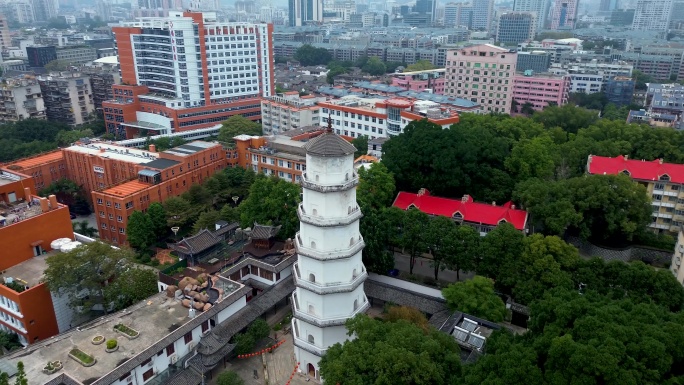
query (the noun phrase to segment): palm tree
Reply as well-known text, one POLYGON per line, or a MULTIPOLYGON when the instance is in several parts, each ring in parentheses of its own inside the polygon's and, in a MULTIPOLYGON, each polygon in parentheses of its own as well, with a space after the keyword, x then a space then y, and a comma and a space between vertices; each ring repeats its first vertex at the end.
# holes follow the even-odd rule
POLYGON ((92 237, 98 234, 98 230, 96 228, 90 227, 88 222, 84 220, 85 221, 75 222, 72 224, 74 232, 75 232, 88 237, 92 237))

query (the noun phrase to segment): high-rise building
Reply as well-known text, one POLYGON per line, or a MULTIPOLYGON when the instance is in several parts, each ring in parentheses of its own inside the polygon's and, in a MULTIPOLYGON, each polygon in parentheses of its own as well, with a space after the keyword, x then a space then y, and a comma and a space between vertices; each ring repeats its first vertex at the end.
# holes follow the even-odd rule
POLYGON ((28 63, 30 67, 43 67, 48 63, 52 61, 57 59, 56 46, 28 46, 26 50, 28 58, 28 63))
POLYGON ((458 25, 459 18, 458 17, 460 7, 459 3, 449 3, 444 6, 444 26, 449 27, 454 27, 458 25))
POLYGON ((501 112, 506 113, 510 111, 513 93, 513 80, 516 71, 517 53, 511 50, 489 44, 482 44, 448 51, 446 64, 447 76, 445 87, 445 95, 458 97, 470 100, 481 105, 484 112, 501 112))
POLYGON ((8 5, 12 19, 18 23, 24 24, 33 22, 35 20, 34 16, 33 5, 29 0, 19 0, 9 3, 8 5))
POLYGON ((417 0, 415 5, 413 8, 413 12, 416 12, 420 14, 430 14, 430 22, 434 22, 436 14, 436 0, 417 0))
POLYGON ((537 20, 537 30, 543 29, 545 26, 549 9, 550 4, 549 0, 514 0, 513 11, 518 12, 532 12, 536 14, 537 20))
POLYGON ((496 41, 503 44, 516 44, 533 39, 535 34, 536 26, 536 19, 534 13, 513 12, 511 13, 504 13, 499 18, 496 37, 496 41))
POLYGON ((474 0, 469 3, 451 3, 445 6, 445 26, 464 26, 471 30, 490 30, 493 17, 494 0, 474 0))
POLYGON ((599 8, 599 11, 604 12, 609 12, 614 10, 618 8, 619 1, 617 0, 601 0, 599 8))
POLYGON ((522 72, 530 70, 536 73, 542 73, 547 72, 551 64, 551 54, 547 52, 541 51, 534 51, 530 52, 517 52, 517 60, 516 69, 518 72, 522 72))
POLYGON ((27 119, 45 119, 45 107, 39 84, 34 78, 11 78, 5 79, 4 83, 0 88, 0 123, 9 122, 27 119))
POLYGON ((637 0, 636 8, 632 25, 632 30, 661 31, 667 31, 673 7, 673 0, 637 0))
POLYGON ((8 21, 5 15, 0 14, 0 48, 3 49, 7 48, 11 46, 11 37, 9 28, 8 21))
POLYGON ((579 0, 556 0, 553 10, 551 22, 551 29, 555 30, 562 29, 574 29, 577 21, 579 0))
POLYGON ((359 230, 359 221, 362 215, 356 200, 356 187, 358 183, 358 176, 354 170, 354 146, 334 133, 329 128, 327 132, 311 140, 305 145, 306 155, 306 172, 301 180, 303 200, 298 209, 300 229, 295 238, 295 244, 298 260, 293 266, 295 290, 292 295, 293 315, 292 325, 295 355, 303 370, 312 377, 320 380, 319 361, 331 345, 341 343, 350 338, 344 325, 348 319, 366 311, 370 305, 364 291, 364 282, 367 277, 366 269, 362 261, 362 251, 365 244, 359 230))
POLYGON ((619 9, 611 11, 610 25, 619 26, 631 26, 633 23, 635 15, 635 9, 619 9))
POLYGON ((218 21, 214 12, 199 13, 170 11, 168 18, 154 18, 125 23, 114 28, 120 63, 122 84, 114 87, 114 100, 103 102, 107 130, 120 136, 136 136, 141 130, 152 131, 161 134, 215 126, 233 115, 238 114, 254 120, 260 119, 260 98, 271 96, 274 89, 272 36, 273 28, 271 24, 255 24, 218 21))
POLYGON ((59 6, 57 0, 32 0, 34 15, 36 21, 47 21, 57 16, 59 10, 59 6))
POLYGON ((71 73, 55 76, 48 76, 39 78, 40 88, 43 95, 46 111, 47 120, 59 121, 72 126, 75 126, 90 122, 93 118, 95 110, 92 91, 89 77, 78 73, 71 73))
POLYGON ((494 12, 494 0, 472 0, 472 9, 473 9, 471 29, 478 30, 490 30, 493 18, 494 12))
POLYGON ((323 20, 323 0, 289 0, 289 5, 288 9, 289 13, 289 26, 298 26, 321 23, 323 20))

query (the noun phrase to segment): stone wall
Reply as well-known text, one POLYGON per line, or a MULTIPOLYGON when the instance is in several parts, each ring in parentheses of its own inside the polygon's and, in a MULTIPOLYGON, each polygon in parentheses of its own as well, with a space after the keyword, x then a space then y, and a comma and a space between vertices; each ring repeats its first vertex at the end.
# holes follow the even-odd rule
POLYGON ((642 246, 633 246, 621 249, 598 246, 577 237, 569 236, 565 239, 571 244, 578 248, 581 253, 590 256, 596 256, 601 258, 605 261, 610 261, 617 260, 625 262, 639 260, 651 264, 659 264, 664 265, 670 262, 672 257, 673 251, 669 251, 642 246))

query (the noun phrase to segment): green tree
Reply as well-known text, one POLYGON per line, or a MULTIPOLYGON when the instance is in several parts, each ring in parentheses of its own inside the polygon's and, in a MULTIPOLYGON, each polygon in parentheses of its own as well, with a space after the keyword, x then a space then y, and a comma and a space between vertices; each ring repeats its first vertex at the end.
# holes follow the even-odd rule
POLYGON ((101 307, 106 313, 109 309, 110 305, 104 298, 115 298, 112 294, 108 292, 108 286, 113 285, 122 275, 125 270, 129 268, 132 257, 131 251, 127 249, 115 249, 104 243, 97 241, 92 243, 80 246, 71 251, 50 256, 46 259, 47 267, 44 273, 44 280, 50 291, 59 293, 70 299, 70 306, 80 312, 88 312, 95 306, 101 307))
POLYGON ((547 134, 529 139, 522 139, 515 144, 512 149, 510 155, 505 161, 505 167, 514 177, 515 181, 523 181, 535 177, 542 179, 549 179, 553 178, 556 167, 558 152, 557 146, 547 134))
POLYGON ((254 338, 251 334, 247 333, 239 333, 233 337, 233 342, 236 346, 235 347, 235 353, 239 355, 244 354, 252 353, 256 342, 254 338))
POLYGON ((535 113, 534 106, 531 102, 528 101, 524 103, 523 104, 520 111, 520 112, 525 115, 530 116, 535 113))
POLYGON ((642 72, 638 70, 633 70, 632 75, 632 79, 636 82, 635 89, 638 90, 646 90, 647 88, 647 83, 651 83, 655 81, 655 80, 652 76, 645 74, 642 72))
POLYGON ((72 224, 72 225, 74 232, 81 234, 87 237, 92 237, 97 235, 98 234, 98 230, 97 229, 90 226, 88 222, 88 221, 83 220, 85 221, 81 221, 73 223, 72 224))
POLYGON ((476 275, 473 279, 452 284, 442 290, 443 295, 448 305, 452 310, 456 310, 495 322, 502 322, 506 315, 506 307, 504 303, 494 290, 494 284, 492 280, 488 278, 476 275))
POLYGON ((153 245, 156 239, 154 226, 149 216, 143 212, 135 210, 131 215, 128 222, 126 230, 128 243, 134 248, 142 251, 153 245))
POLYGON ((224 220, 231 223, 234 222, 240 222, 240 211, 239 207, 233 207, 229 204, 225 204, 220 211, 219 215, 220 219, 224 220))
POLYGON ((193 184, 182 196, 190 205, 195 213, 194 217, 198 216, 202 212, 211 208, 213 203, 213 198, 212 196, 205 186, 198 184, 193 184))
POLYGON ((407 321, 416 326, 417 326, 425 332, 429 332, 431 326, 425 315, 418 310, 412 307, 406 306, 390 306, 385 315, 384 320, 391 322, 398 322, 399 320, 403 320, 407 321))
POLYGON ((167 225, 166 214, 165 210, 162 204, 158 202, 156 202, 149 205, 146 215, 150 218, 156 239, 160 239, 168 234, 169 228, 167 225))
MULTIPOLYGON (((362 208, 364 215, 360 222, 360 231, 364 238, 365 246, 362 256, 364 264, 369 271, 381 274, 386 274, 394 268, 395 259, 392 253, 388 249, 392 233, 397 229, 389 222, 387 214, 388 209, 368 209, 362 208)), ((400 214, 403 213, 400 209, 395 208, 400 214)))
POLYGON ((524 234, 508 223, 499 225, 480 240, 479 257, 476 269, 477 273, 488 277, 494 279, 498 289, 509 294, 518 281, 519 262, 524 248, 524 234))
POLYGON ((9 385, 9 378, 8 374, 4 372, 0 372, 0 385, 9 385))
POLYGON ((403 250, 407 252, 410 258, 409 274, 413 274, 413 269, 416 262, 416 258, 420 256, 427 251, 427 231, 429 223, 429 219, 428 215, 417 209, 410 209, 404 213, 402 228, 402 232, 400 236, 400 244, 403 250))
POLYGON ((232 143, 234 137, 241 135, 245 135, 258 136, 262 135, 262 131, 261 124, 248 119, 241 115, 237 114, 232 116, 223 122, 221 128, 219 129, 218 140, 225 143, 232 143))
POLYGON ((429 220, 425 233, 425 237, 428 248, 432 256, 431 264, 434 270, 434 279, 438 280, 439 271, 446 267, 446 260, 450 255, 456 251, 456 241, 452 237, 456 231, 456 225, 452 219, 442 216, 437 216, 429 220))
POLYGON ((304 66, 308 66, 326 64, 332 60, 332 56, 327 49, 323 48, 316 48, 309 44, 305 44, 296 50, 294 55, 294 59, 300 62, 300 64, 304 66))
POLYGON ((366 155, 368 152, 368 136, 363 135, 361 136, 356 137, 358 138, 353 139, 352 143, 357 150, 354 155, 354 158, 358 158, 359 156, 366 155))
POLYGON ((123 309, 143 300, 152 295, 158 292, 157 284, 158 278, 158 274, 152 269, 131 266, 125 270, 109 285, 105 288, 105 302, 114 304, 115 309, 123 309))
POLYGON ((72 63, 70 61, 66 60, 55 59, 45 64, 44 67, 46 70, 52 72, 52 71, 57 72, 66 71, 72 63))
POLYGON ((59 146, 68 146, 82 138, 90 137, 94 137, 93 131, 89 129, 85 129, 81 130, 60 131, 57 136, 56 139, 59 146))
POLYGON ((15 381, 15 385, 28 385, 28 379, 27 379, 24 365, 22 361, 17 362, 17 372, 15 381))
POLYGON ((370 210, 378 210, 389 206, 392 202, 394 198, 395 187, 394 178, 383 163, 374 163, 368 168, 361 168, 358 170, 359 176, 359 184, 356 191, 357 199, 361 208, 364 213, 370 210))
POLYGON ((270 327, 266 321, 262 318, 258 318, 251 323, 248 329, 248 333, 253 337, 255 341, 258 341, 269 336, 270 331, 270 327))
POLYGON ((480 236, 477 230, 470 226, 465 225, 461 225, 450 229, 450 231, 444 234, 445 239, 444 241, 446 254, 444 262, 447 268, 456 271, 457 275, 457 280, 460 280, 460 271, 473 271, 476 266, 477 257, 479 249, 480 236))
POLYGON ((598 111, 584 109, 570 104, 559 107, 547 107, 542 111, 535 113, 532 117, 533 120, 543 124, 548 129, 555 127, 560 127, 565 131, 569 133, 577 133, 579 129, 588 127, 599 119, 598 111))
POLYGON ((293 237, 298 229, 299 225, 299 220, 297 216, 297 207, 300 201, 301 187, 295 184, 276 177, 268 177, 260 173, 256 178, 250 189, 249 196, 240 205, 240 209, 241 223, 243 228, 252 227, 255 221, 260 224, 283 225, 278 236, 284 239, 293 237))
POLYGON ((217 378, 217 385, 244 385, 244 381, 236 372, 232 371, 226 371, 219 374, 217 378))
POLYGON ((4 332, 6 331, 0 331, 0 346, 6 350, 10 351, 14 349, 22 347, 22 345, 19 341, 18 335, 14 333, 4 332))
POLYGON ((461 372, 459 348, 453 337, 430 328, 427 332, 404 319, 396 322, 382 322, 361 314, 347 321, 348 334, 356 336, 355 339, 331 346, 320 362, 320 373, 327 383, 362 384, 395 384, 442 385, 458 383, 461 372))
POLYGON ((207 229, 213 231, 215 228, 215 224, 222 218, 219 212, 215 210, 209 210, 200 214, 198 218, 195 222, 193 226, 193 233, 197 233, 203 229, 207 229))
POLYGON ((362 67, 363 71, 368 73, 371 75, 377 76, 382 75, 386 73, 386 67, 384 63, 380 59, 376 57, 371 57, 362 67))
POLYGON ((85 191, 83 187, 70 180, 65 178, 61 178, 51 184, 47 187, 39 191, 39 195, 45 197, 54 194, 59 202, 68 206, 72 212, 83 215, 87 215, 91 212, 89 204, 87 202, 85 191))
POLYGON ((404 72, 431 70, 435 68, 433 64, 428 60, 420 60, 415 63, 407 66, 404 72))
POLYGON ((185 199, 181 197, 169 197, 162 203, 166 214, 166 219, 168 226, 172 227, 176 226, 180 227, 192 220, 197 214, 189 202, 185 199))

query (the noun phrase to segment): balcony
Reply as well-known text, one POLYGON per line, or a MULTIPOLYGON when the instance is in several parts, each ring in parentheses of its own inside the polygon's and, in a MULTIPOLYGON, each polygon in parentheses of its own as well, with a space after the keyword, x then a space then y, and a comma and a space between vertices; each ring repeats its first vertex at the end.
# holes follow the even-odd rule
POLYGON ((322 357, 327 351, 327 349, 321 348, 304 340, 299 337, 299 332, 297 328, 296 319, 293 318, 291 321, 292 328, 294 336, 293 341, 294 345, 308 352, 317 356, 322 357))
POLYGON ((362 264, 361 272, 351 278, 353 279, 348 282, 325 282, 327 283, 313 282, 307 280, 302 277, 298 266, 298 262, 293 264, 293 270, 295 277, 295 285, 299 287, 321 295, 337 293, 350 292, 354 290, 366 280, 367 274, 365 267, 362 264))
POLYGON ((657 229, 669 230, 670 226, 669 224, 663 224, 652 223, 648 225, 650 226, 649 227, 657 229))
POLYGON ((322 251, 315 249, 315 245, 311 247, 304 246, 299 231, 296 235, 296 243, 295 245, 297 253, 318 260, 323 261, 327 260, 348 258, 356 254, 362 250, 365 245, 363 237, 359 235, 358 241, 348 248, 322 251))
POLYGON ((292 304, 294 317, 310 324, 320 327, 324 327, 344 325, 348 318, 352 318, 358 314, 363 313, 371 306, 365 294, 363 296, 363 302, 354 309, 351 313, 347 315, 323 318, 314 312, 308 310, 300 309, 296 291, 292 295, 292 304))
POLYGON ((363 216, 358 205, 351 209, 347 216, 343 217, 322 217, 317 215, 313 215, 306 212, 303 206, 303 203, 300 203, 297 211, 300 221, 316 226, 323 227, 327 227, 342 226, 350 224, 359 219, 363 216))
POLYGON ((323 184, 309 179, 307 173, 302 173, 302 187, 305 188, 323 193, 330 192, 335 192, 348 190, 358 185, 359 180, 357 175, 359 174, 353 173, 351 178, 341 184, 323 184))

